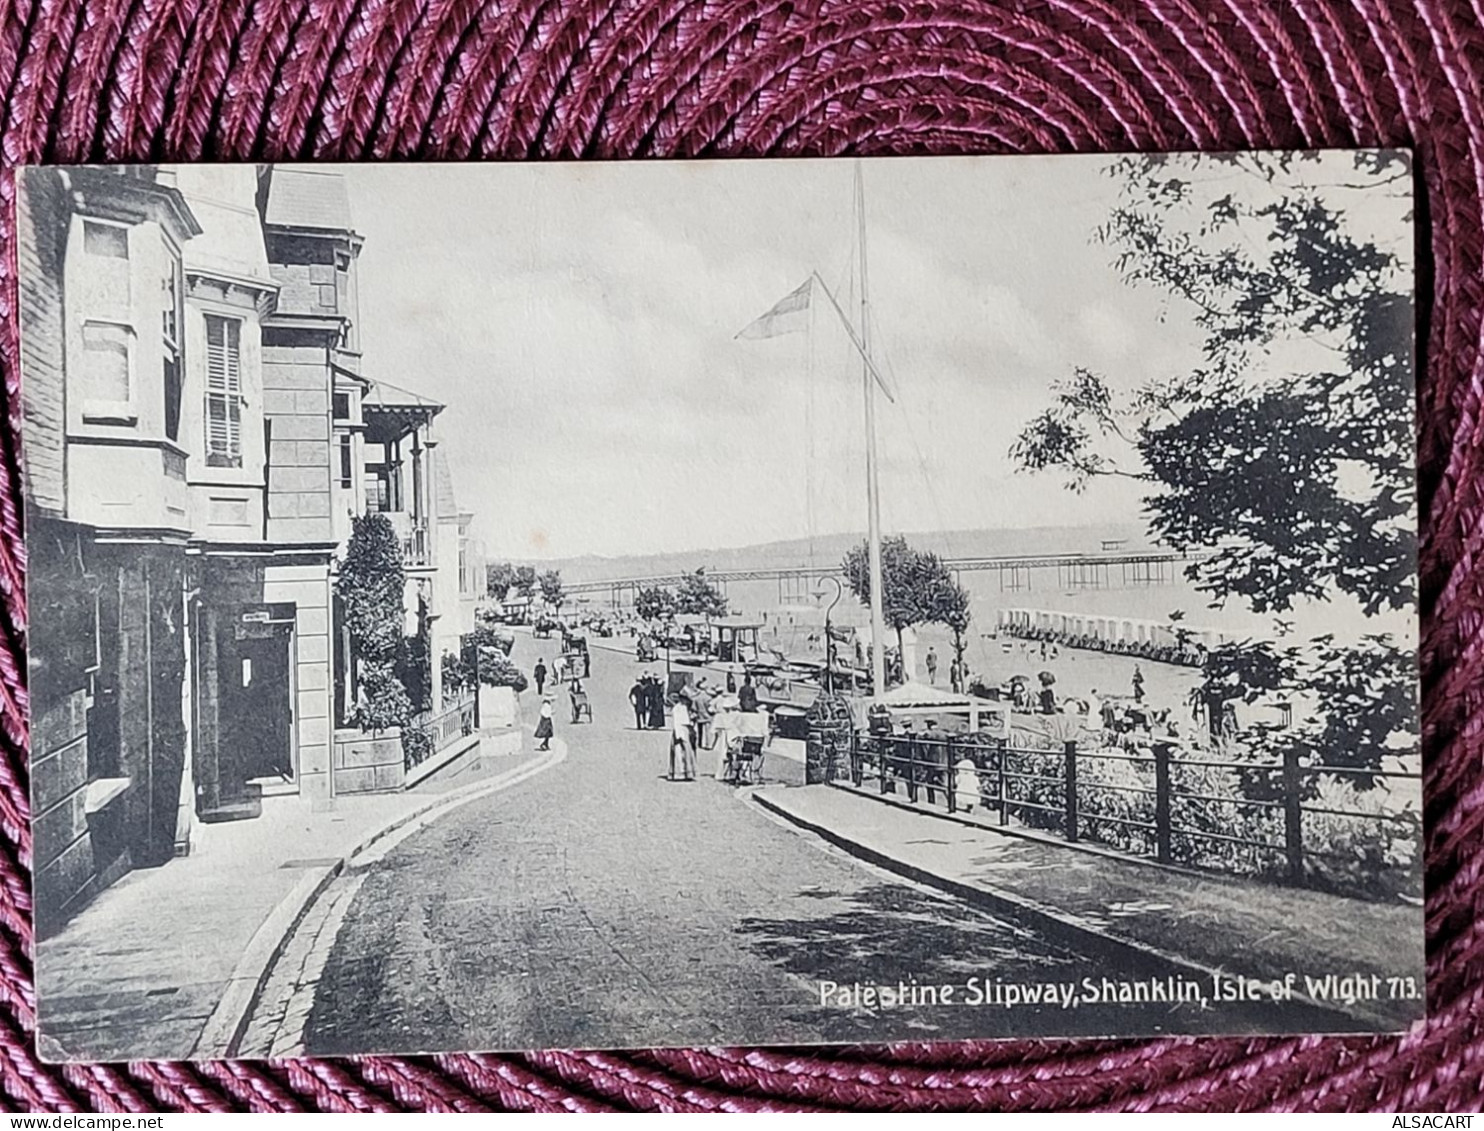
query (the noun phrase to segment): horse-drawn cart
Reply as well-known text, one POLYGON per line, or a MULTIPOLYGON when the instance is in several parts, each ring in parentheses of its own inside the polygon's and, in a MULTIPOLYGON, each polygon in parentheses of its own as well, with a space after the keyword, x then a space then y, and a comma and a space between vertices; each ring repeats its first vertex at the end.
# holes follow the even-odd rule
POLYGON ((587 692, 580 682, 574 680, 569 687, 569 697, 571 712, 571 721, 574 725, 584 720, 591 723, 593 719, 592 710, 587 692))

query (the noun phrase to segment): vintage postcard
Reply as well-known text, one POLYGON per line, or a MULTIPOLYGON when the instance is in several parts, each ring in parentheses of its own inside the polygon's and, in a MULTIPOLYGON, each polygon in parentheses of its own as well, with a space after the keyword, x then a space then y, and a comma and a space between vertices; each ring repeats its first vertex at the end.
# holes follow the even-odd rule
POLYGON ((1323 153, 572 164, 34 167, 19 174, 18 245, 29 571, 31 756, 40 1047, 49 1060, 107 1060, 1076 1036, 1397 1032, 1424 1014, 1414 423, 1413 172, 1406 152, 1323 153))

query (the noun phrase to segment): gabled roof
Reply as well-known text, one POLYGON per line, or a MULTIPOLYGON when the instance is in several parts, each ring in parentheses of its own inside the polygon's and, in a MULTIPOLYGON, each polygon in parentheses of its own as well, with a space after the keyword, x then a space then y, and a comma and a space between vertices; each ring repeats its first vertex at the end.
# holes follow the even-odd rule
POLYGON ((299 166, 278 165, 272 169, 264 218, 266 225, 323 230, 353 231, 347 188, 343 174, 337 171, 299 166))
POLYGON ((441 447, 434 450, 433 461, 435 500, 435 512, 440 520, 458 521, 460 515, 450 468, 441 447))

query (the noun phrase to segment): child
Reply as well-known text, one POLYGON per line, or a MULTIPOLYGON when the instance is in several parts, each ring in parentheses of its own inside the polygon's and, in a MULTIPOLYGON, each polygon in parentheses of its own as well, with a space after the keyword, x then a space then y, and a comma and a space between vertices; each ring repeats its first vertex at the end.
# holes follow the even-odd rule
POLYGON ((964 757, 955 765, 954 792, 954 807, 956 811, 972 812, 979 800, 979 780, 976 763, 970 757, 964 757))
POLYGON ((540 710, 540 717, 533 736, 541 741, 538 750, 543 751, 550 751, 549 743, 554 733, 553 718, 552 696, 544 696, 540 710))

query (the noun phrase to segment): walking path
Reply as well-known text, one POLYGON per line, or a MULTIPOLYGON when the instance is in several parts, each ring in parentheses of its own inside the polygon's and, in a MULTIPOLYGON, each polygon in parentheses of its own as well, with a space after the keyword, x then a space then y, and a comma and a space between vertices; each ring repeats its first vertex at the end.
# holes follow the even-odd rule
POLYGON ((1213 973, 1260 980, 1266 985, 1291 975, 1297 997, 1305 994, 1306 978, 1317 979, 1321 989, 1311 1000, 1360 1019, 1401 1029, 1422 1014, 1423 956, 1420 908, 1374 903, 1321 893, 1163 868, 1044 841, 1015 836, 908 809, 847 788, 819 785, 790 789, 765 786, 753 795, 764 807, 867 861, 1012 915, 1055 938, 1104 938, 1130 957, 1153 956, 1208 980, 1213 973))
MULTIPOLYGON (((446 801, 449 783, 439 775, 410 792, 339 797, 332 810, 314 811, 308 801, 292 796, 269 798, 257 819, 201 826, 194 834, 191 855, 152 869, 136 869, 104 891, 57 934, 37 943, 40 1052, 46 1060, 123 1060, 149 1056, 222 1055, 258 987, 258 979, 299 914, 360 845, 446 801)), ((484 778, 524 763, 522 757, 469 755, 457 767, 457 790, 478 788, 484 778)))

